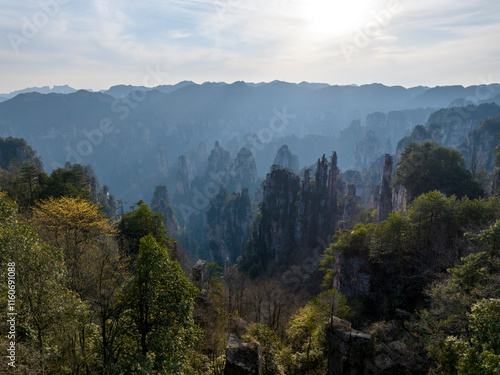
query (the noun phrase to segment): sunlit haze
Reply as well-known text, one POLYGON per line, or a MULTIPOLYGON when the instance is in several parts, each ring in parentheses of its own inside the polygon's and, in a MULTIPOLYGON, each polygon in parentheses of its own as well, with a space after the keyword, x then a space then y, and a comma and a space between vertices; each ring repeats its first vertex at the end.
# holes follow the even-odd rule
POLYGON ((294 82, 309 81, 333 84, 360 84, 378 82, 388 85, 427 86, 456 84, 469 85, 500 81, 499 67, 500 3, 494 0, 467 1, 463 0, 419 1, 256 0, 252 1, 232 0, 174 0, 160 1, 94 0, 86 2, 63 0, 48 0, 15 2, 0 0, 2 11, 0 17, 0 92, 5 93, 26 87, 67 84, 75 88, 101 90, 116 84, 128 84, 153 86, 191 80, 200 83, 207 81, 238 81, 257 82, 279 80, 294 82), (144 82, 151 69, 158 72, 156 80, 144 82))

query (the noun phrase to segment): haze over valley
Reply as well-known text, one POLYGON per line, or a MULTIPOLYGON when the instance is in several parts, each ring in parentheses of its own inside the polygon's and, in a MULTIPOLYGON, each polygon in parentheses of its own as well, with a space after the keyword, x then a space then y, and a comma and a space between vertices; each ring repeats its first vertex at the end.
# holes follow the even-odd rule
POLYGON ((175 0, 132 2, 128 0, 47 0, 16 2, 0 0, 0 315, 0 373, 90 375, 164 375, 433 375, 500 374, 500 51, 500 2, 492 0, 393 1, 273 0, 175 0))

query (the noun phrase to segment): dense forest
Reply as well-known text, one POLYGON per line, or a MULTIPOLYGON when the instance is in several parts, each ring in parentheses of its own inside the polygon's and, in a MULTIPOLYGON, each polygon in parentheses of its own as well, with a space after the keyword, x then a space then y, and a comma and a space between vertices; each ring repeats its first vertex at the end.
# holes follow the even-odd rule
MULTIPOLYGON (((295 143, 302 155, 316 153, 314 163, 299 164, 300 157, 283 135, 269 160, 265 177, 261 176, 256 158, 258 149, 236 142, 240 147, 225 147, 217 140, 209 152, 205 143, 178 155, 174 174, 161 144, 154 151, 160 173, 137 182, 136 187, 122 187, 118 196, 107 184, 108 173, 97 173, 93 166, 70 159, 46 172, 43 160, 24 138, 0 137, 0 310, 16 312, 14 325, 2 318, 0 329, 10 335, 0 343, 2 357, 15 341, 16 374, 496 374, 500 371, 500 108, 496 103, 459 103, 440 109, 423 108, 424 91, 403 98, 414 106, 393 111, 364 113, 366 124, 354 121, 336 135, 327 154, 306 136, 295 143), (128 204, 120 197, 149 183, 147 199, 128 204), (349 155, 341 146, 343 136, 351 147, 349 155)), ((133 179, 142 176, 139 165, 115 152, 112 159, 95 159, 102 171, 105 160, 122 171, 134 164, 133 179)), ((21 101, 40 101, 39 93, 4 101, 0 111, 21 101)), ((240 84, 230 89, 251 97, 256 89, 240 84)), ((185 83, 182 96, 201 89, 185 83)), ((124 142, 105 138, 104 125, 99 142, 124 142)), ((132 180, 121 172, 114 183, 132 180)), ((210 86, 210 90, 227 91, 227 86, 210 86)), ((8 362, 2 361, 0 371, 9 371, 8 362)), ((99 93, 102 106, 111 99, 99 93)), ((79 91, 87 102, 97 99, 79 91)), ((126 142, 143 142, 130 136, 126 142)), ((51 97, 56 106, 61 96, 51 97)))

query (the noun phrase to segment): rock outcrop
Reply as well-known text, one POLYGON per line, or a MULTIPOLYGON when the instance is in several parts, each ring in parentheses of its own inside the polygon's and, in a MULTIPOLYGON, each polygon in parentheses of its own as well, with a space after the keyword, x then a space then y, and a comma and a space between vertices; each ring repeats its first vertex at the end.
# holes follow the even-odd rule
POLYGON ((231 162, 231 158, 229 152, 222 147, 218 141, 216 141, 213 150, 212 150, 208 159, 207 173, 213 173, 217 174, 221 172, 226 173, 230 170, 231 162))
POLYGON ((202 287, 205 282, 205 271, 206 261, 199 259, 193 267, 192 270, 192 280, 194 285, 198 287, 202 287))
POLYGON ((294 172, 294 173, 298 173, 299 169, 299 164, 298 155, 292 154, 287 145, 283 145, 277 152, 276 156, 274 160, 273 164, 279 165, 280 167, 288 169, 294 172))
POLYGON ((371 289, 371 272, 369 264, 367 260, 358 256, 350 257, 339 256, 338 271, 337 289, 344 295, 349 298, 351 298, 357 295, 364 296, 369 296, 371 289))
POLYGON ((356 144, 354 154, 352 165, 352 169, 362 170, 370 165, 371 161, 381 155, 391 152, 391 144, 390 139, 387 138, 381 141, 373 130, 369 130, 361 141, 356 144))
POLYGON ((275 270, 282 271, 293 265, 302 264, 307 259, 319 257, 314 253, 322 239, 329 240, 335 232, 335 224, 338 220, 337 197, 337 156, 334 152, 329 163, 325 155, 318 160, 314 179, 311 178, 311 170, 305 170, 303 181, 289 169, 283 169, 274 164, 272 171, 267 176, 263 186, 263 200, 253 228, 247 248, 243 256, 241 265, 254 275, 265 270, 271 264, 275 270))
POLYGON ((157 147, 157 155, 158 171, 159 175, 163 178, 167 178, 169 177, 169 173, 168 162, 165 149, 162 144, 158 144, 157 147))
POLYGON ((392 197, 392 206, 394 211, 404 210, 405 211, 407 210, 410 200, 409 194, 406 188, 402 185, 399 185, 393 188, 392 197))
POLYGON ((261 220, 257 222, 252 238, 254 245, 261 243, 264 247, 259 246, 262 253, 263 262, 262 266, 266 267, 268 262, 279 264, 288 265, 290 260, 290 250, 294 248, 294 239, 292 235, 294 232, 297 216, 297 207, 299 199, 298 193, 300 190, 300 181, 299 177, 289 170, 277 168, 267 175, 263 189, 263 199, 260 210, 261 220))
POLYGON ((435 112, 430 115, 426 125, 417 125, 409 136, 401 139, 398 143, 396 153, 396 160, 399 160, 400 156, 406 147, 412 142, 421 142, 425 140, 434 140, 442 146, 456 148, 463 152, 469 141, 469 147, 472 140, 467 141, 468 134, 472 132, 484 121, 489 117, 493 118, 500 115, 500 107, 492 102, 487 104, 462 106, 442 109, 435 112))
POLYGON ((347 192, 342 219, 344 223, 348 223, 347 225, 351 228, 351 223, 355 213, 356 204, 358 199, 356 193, 356 183, 349 183, 347 186, 347 192))
POLYGON ((170 236, 175 236, 179 230, 179 225, 177 220, 176 213, 171 204, 170 201, 167 187, 164 185, 157 185, 154 192, 150 207, 152 211, 159 212, 163 214, 163 221, 167 229, 170 236))
POLYGON ((257 176, 257 172, 256 165, 254 158, 251 152, 248 148, 242 148, 238 153, 232 165, 231 169, 232 181, 230 190, 236 192, 240 192, 243 188, 251 189, 255 188, 258 180, 257 176))
POLYGON ((370 361, 373 356, 373 342, 370 335, 354 330, 351 326, 349 322, 333 317, 326 327, 326 339, 328 346, 328 350, 327 354, 328 360, 328 375, 362 375, 371 373, 367 371, 372 368, 370 361))
POLYGON ((457 148, 464 156, 468 168, 473 171, 479 171, 484 169, 490 172, 494 170, 494 156, 492 150, 499 144, 500 138, 499 134, 500 130, 500 116, 493 119, 489 118, 482 122, 476 129, 472 130, 457 148))
POLYGON ((178 167, 176 175, 176 194, 175 198, 177 203, 190 204, 191 197, 190 184, 190 180, 187 156, 181 155, 178 159, 178 167))
MULTIPOLYGON (((317 245, 317 238, 326 238, 334 232, 334 224, 336 220, 337 208, 337 177, 338 173, 337 162, 337 154, 334 152, 329 163, 325 155, 318 159, 315 176, 315 180, 311 180, 309 170, 304 171, 304 179, 301 184, 300 196, 295 231, 295 239, 297 246, 306 249, 311 248, 317 245)), ((297 254, 296 261, 301 261, 301 254, 297 254)))
POLYGON ((249 234, 249 230, 253 218, 250 199, 248 189, 244 188, 240 193, 233 193, 230 197, 225 190, 221 190, 211 202, 207 211, 207 223, 208 227, 207 232, 210 258, 222 265, 228 259, 231 264, 235 263, 237 258, 241 255, 244 250, 249 234))
POLYGON ((228 257, 233 264, 241 253, 243 245, 247 239, 252 216, 249 191, 253 192, 259 184, 255 161, 250 150, 246 148, 242 148, 233 160, 230 154, 216 141, 214 147, 204 164, 200 159, 206 152, 204 143, 200 143, 196 150, 189 150, 196 162, 190 164, 189 157, 182 155, 179 159, 179 164, 176 179, 176 192, 174 202, 179 217, 182 221, 181 243, 200 257, 223 264, 228 257), (204 170, 198 172, 196 176, 191 176, 190 165, 206 166, 204 170))
POLYGON ((495 117, 500 115, 500 106, 493 103, 488 104, 460 106, 460 107, 445 108, 435 112, 429 116, 427 128, 431 131, 432 138, 442 146, 457 148, 462 142, 467 134, 478 127, 478 125, 488 117, 495 117))
POLYGON ((259 345, 255 342, 244 343, 236 334, 230 334, 230 335, 226 349, 226 364, 224 370, 224 375, 258 375, 262 374, 260 354, 260 350, 259 345))
POLYGON ((409 374, 417 374, 428 373, 428 364, 426 359, 421 357, 414 349, 413 345, 418 345, 417 341, 406 331, 390 321, 377 326, 368 334, 353 330, 350 323, 334 316, 326 325, 327 358, 328 362, 327 375, 368 375, 409 374), (405 340, 400 339, 405 336, 405 340))
POLYGON ((396 160, 400 160, 401 155, 409 144, 413 142, 423 142, 424 140, 428 140, 432 139, 432 135, 430 131, 426 127, 422 125, 418 125, 417 124, 410 135, 403 138, 398 142, 396 150, 396 160))
POLYGON ((387 219, 389 215, 392 211, 392 189, 391 184, 393 164, 393 159, 391 155, 387 154, 385 155, 384 166, 380 185, 379 200, 379 207, 378 212, 380 221, 387 219))

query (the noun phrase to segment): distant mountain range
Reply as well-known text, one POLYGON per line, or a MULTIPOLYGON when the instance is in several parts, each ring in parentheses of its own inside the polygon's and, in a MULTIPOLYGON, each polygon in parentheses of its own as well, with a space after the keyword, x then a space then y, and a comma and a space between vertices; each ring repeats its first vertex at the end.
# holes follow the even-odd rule
MULTIPOLYGON (((340 86, 323 83, 316 83, 302 82, 298 84, 279 81, 255 83, 245 82, 235 82, 231 84, 220 82, 216 83, 208 82, 197 84, 191 81, 183 81, 173 85, 163 85, 152 87, 125 85, 115 85, 106 90, 102 90, 98 92, 120 99, 127 97, 134 91, 140 91, 147 92, 155 90, 167 94, 171 93, 188 86, 202 87, 213 86, 234 86, 243 85, 250 88, 265 88, 265 91, 296 90, 296 93, 301 93, 315 91, 320 91, 333 98, 346 97, 344 98, 373 101, 376 97, 375 103, 394 99, 401 94, 395 104, 408 103, 411 107, 434 106, 445 107, 458 100, 485 100, 500 94, 500 84, 480 85, 464 87, 459 85, 453 86, 441 86, 431 87, 421 86, 406 88, 399 86, 387 86, 377 83, 366 85, 350 85, 340 86)), ((0 101, 11 99, 20 94, 32 93, 49 94, 72 94, 78 90, 67 85, 57 86, 30 87, 8 93, 0 94, 0 101)), ((90 92, 94 90, 84 90, 90 92)))
POLYGON ((98 92, 79 90, 66 86, 31 88, 4 95, 4 101, 0 103, 0 137, 23 137, 41 155, 47 172, 69 161, 93 165, 103 182, 109 184, 116 196, 138 200, 158 183, 164 183, 175 176, 178 156, 192 152, 202 142, 209 151, 216 140, 234 157, 242 147, 250 148, 256 161, 258 174, 262 176, 267 172, 279 148, 285 143, 298 155, 301 168, 313 164, 318 155, 324 153, 328 155, 335 149, 339 155, 339 168, 351 167, 355 145, 363 139, 368 130, 365 126, 371 126, 382 140, 389 136, 388 151, 394 152, 400 138, 411 133, 415 125, 424 123, 431 112, 438 109, 467 103, 500 102, 500 85, 419 87, 408 88, 378 84, 342 86, 303 82, 298 84, 279 81, 264 83, 196 83, 184 81, 174 85, 164 85, 153 88, 120 85, 98 92), (381 123, 367 122, 367 116, 374 113, 394 113, 381 123))

